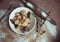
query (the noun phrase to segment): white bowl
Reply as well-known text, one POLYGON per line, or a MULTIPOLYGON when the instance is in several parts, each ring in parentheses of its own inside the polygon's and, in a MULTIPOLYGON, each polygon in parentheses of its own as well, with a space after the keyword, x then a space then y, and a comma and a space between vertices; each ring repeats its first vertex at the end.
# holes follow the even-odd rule
POLYGON ((11 18, 12 20, 15 15, 15 13, 22 11, 20 10, 25 10, 27 13, 29 11, 33 13, 31 10, 25 7, 19 7, 15 9, 14 9, 11 13, 9 17, 9 24, 11 28, 15 33, 20 34, 26 34, 32 31, 36 28, 36 17, 34 17, 31 13, 30 16, 31 20, 31 24, 30 28, 33 28, 28 32, 22 33, 21 31, 16 29, 14 25, 10 20, 11 18))

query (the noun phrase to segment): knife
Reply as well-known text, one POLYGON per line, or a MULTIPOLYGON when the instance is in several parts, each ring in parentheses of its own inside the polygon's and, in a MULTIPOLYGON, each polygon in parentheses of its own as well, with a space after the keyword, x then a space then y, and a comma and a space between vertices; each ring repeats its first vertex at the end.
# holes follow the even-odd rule
POLYGON ((39 7, 38 6, 28 0, 20 0, 24 4, 24 6, 30 9, 35 13, 35 15, 37 15, 39 18, 42 18, 42 20, 47 20, 52 23, 53 25, 56 25, 56 22, 52 18, 50 18, 50 16, 48 14, 50 14, 44 11, 44 10, 39 7), (45 14, 43 15, 41 13, 42 10, 45 14), (45 17, 44 15, 46 15, 45 17), (49 17, 47 17, 48 15, 49 17), (47 17, 47 18, 46 17, 47 17))

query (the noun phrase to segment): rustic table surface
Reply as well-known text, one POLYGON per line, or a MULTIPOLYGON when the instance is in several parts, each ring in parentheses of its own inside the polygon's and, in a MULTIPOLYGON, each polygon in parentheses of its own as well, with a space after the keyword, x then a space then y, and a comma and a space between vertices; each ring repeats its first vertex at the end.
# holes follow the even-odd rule
MULTIPOLYGON (((46 42, 59 42, 60 41, 60 0, 37 0, 36 2, 35 0, 30 0, 35 3, 37 6, 44 8, 48 14, 48 12, 51 11, 50 16, 51 16, 51 18, 54 20, 54 19, 57 25, 56 26, 58 27, 56 29, 57 30, 57 35, 56 35, 56 38, 53 37, 48 30, 45 29, 46 31, 45 34, 43 34, 47 36, 48 40, 46 42)), ((9 24, 8 24, 8 17, 9 17, 9 15, 6 16, 0 21, 0 33, 2 33, 2 36, 1 36, 2 38, 0 39, 0 42, 20 42, 16 40, 22 37, 21 36, 24 37, 24 36, 20 35, 17 34, 12 31, 11 28, 9 27, 9 24)), ((20 0, 0 0, 0 19, 4 14, 7 10, 11 3, 17 3, 17 4, 20 4, 20 0)), ((29 39, 29 42, 35 42, 36 41, 38 42, 38 41, 40 42, 40 40, 42 36, 40 35, 38 35, 36 40, 33 40, 31 38, 32 37, 33 33, 28 34, 27 36, 25 36, 26 40, 29 39), (28 35, 30 35, 28 36, 28 35)), ((43 27, 43 28, 46 28, 46 26, 43 27)), ((24 42, 22 41, 22 42, 24 42)), ((15 8, 16 8, 16 7, 15 8)), ((8 13, 7 13, 8 14, 8 13)), ((39 26, 38 26, 39 27, 39 26)), ((21 40, 21 39, 20 40, 21 40)), ((25 39, 24 39, 25 40, 25 39)), ((27 42, 27 41, 26 41, 27 42)))

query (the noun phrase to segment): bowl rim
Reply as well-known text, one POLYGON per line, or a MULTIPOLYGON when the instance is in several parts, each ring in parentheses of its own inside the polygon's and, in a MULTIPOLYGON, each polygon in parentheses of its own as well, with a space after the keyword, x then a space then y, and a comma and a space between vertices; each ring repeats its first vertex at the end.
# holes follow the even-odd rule
MULTIPOLYGON (((16 8, 10 13, 9 20, 9 25, 10 27, 15 33, 20 34, 26 34, 24 33, 18 33, 12 29, 11 25, 10 24, 10 19, 11 13, 15 10, 19 8, 25 8, 28 9, 34 13, 31 9, 24 7, 19 7, 17 8, 16 8)), ((36 27, 36 17, 33 18, 35 18, 35 22, 33 27, 32 28, 32 29, 25 33, 27 34, 34 30, 36 27)))

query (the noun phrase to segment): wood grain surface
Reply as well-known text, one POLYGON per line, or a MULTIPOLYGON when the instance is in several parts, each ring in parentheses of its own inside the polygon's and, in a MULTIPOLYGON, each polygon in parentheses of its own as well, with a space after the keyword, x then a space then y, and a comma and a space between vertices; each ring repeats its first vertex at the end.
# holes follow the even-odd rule
MULTIPOLYGON (((46 12, 48 12, 51 11, 50 16, 54 20, 54 19, 57 25, 56 31, 57 30, 57 35, 55 39, 51 35, 49 35, 49 33, 48 33, 48 37, 49 37, 50 42, 60 42, 60 0, 30 0, 35 3, 38 6, 44 9, 44 10, 46 10, 46 12)), ((20 0, 2 0, 0 1, 0 10, 3 10, 5 13, 11 3, 17 3, 17 4, 20 4, 20 0)), ((20 35, 16 36, 18 34, 12 33, 12 31, 10 33, 8 31, 4 31, 8 33, 8 35, 10 35, 11 37, 8 36, 9 37, 8 41, 6 41, 6 39, 3 40, 3 42, 9 42, 10 38, 14 39, 15 37, 19 37, 20 35), (12 36, 14 36, 12 37, 12 36)), ((2 14, 4 15, 3 11, 2 13, 0 12, 1 15, 0 16, 2 16, 2 14)), ((4 28, 6 27, 7 28, 6 26, 4 28)), ((1 25, 0 26, 1 27, 1 25)), ((1 24, 1 23, 0 23, 1 24)))

